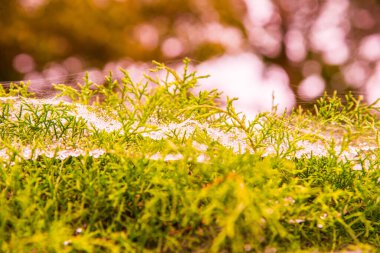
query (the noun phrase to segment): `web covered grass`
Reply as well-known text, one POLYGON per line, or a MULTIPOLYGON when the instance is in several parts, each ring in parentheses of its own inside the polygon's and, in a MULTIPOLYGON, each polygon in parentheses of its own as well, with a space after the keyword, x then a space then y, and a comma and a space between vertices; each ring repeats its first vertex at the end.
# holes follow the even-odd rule
POLYGON ((126 72, 119 82, 108 76, 104 85, 93 84, 87 77, 77 90, 59 83, 56 87, 66 102, 59 98, 51 100, 34 100, 24 84, 13 86, 10 91, 1 91, 0 111, 0 249, 4 252, 258 252, 333 251, 356 250, 375 252, 380 246, 380 176, 378 150, 378 122, 373 112, 378 108, 348 95, 345 104, 336 96, 320 98, 313 113, 298 110, 286 115, 274 111, 260 114, 250 121, 235 111, 232 100, 228 100, 224 106, 218 103, 221 94, 216 91, 203 91, 197 94, 191 92, 198 82, 198 74, 189 71, 188 60, 180 74, 160 63, 142 83, 134 83, 126 72))

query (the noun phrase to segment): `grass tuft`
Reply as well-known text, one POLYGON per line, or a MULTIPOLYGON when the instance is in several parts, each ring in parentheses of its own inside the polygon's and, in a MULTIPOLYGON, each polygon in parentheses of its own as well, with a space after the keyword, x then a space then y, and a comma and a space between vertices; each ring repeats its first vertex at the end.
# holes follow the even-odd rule
POLYGON ((380 246, 380 186, 378 120, 373 113, 378 109, 375 104, 368 105, 349 94, 343 101, 335 95, 322 97, 317 103, 313 112, 298 110, 288 115, 274 111, 259 114, 251 121, 235 110, 232 99, 227 98, 226 105, 220 105, 221 95, 217 90, 193 92, 201 77, 190 71, 189 60, 185 59, 183 70, 179 73, 160 63, 140 83, 135 83, 124 69, 122 80, 114 80, 111 75, 100 85, 92 83, 86 75, 78 90, 60 83, 55 86, 60 93, 54 100, 34 99, 25 84, 11 86, 9 91, 0 90, 0 252, 180 252, 375 252, 380 246))

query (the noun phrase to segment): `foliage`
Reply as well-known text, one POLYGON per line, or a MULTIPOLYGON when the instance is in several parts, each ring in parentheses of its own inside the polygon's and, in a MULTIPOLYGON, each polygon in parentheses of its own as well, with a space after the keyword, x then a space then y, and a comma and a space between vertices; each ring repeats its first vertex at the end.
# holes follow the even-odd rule
POLYGON ((363 102, 363 95, 356 98, 350 92, 345 95, 345 103, 338 97, 336 92, 331 96, 329 96, 325 93, 323 97, 318 100, 314 106, 316 116, 320 119, 327 122, 337 122, 345 124, 351 126, 360 127, 363 123, 368 124, 371 128, 376 122, 376 115, 373 113, 380 111, 376 104, 378 103, 379 99, 367 106, 362 106, 363 102))
MULTIPOLYGON (((338 144, 332 140, 327 142, 325 147, 332 150, 327 154, 305 153, 299 157, 297 141, 317 141, 323 138, 324 128, 343 129, 340 137, 369 130, 365 126, 368 120, 377 134, 378 120, 368 117, 368 106, 356 101, 356 107, 332 110, 326 105, 338 103, 337 98, 323 97, 317 106, 317 115, 297 111, 289 115, 278 115, 273 112, 259 114, 252 122, 234 110, 232 98, 223 109, 217 102, 220 95, 217 91, 192 93, 200 77, 188 68, 189 61, 185 60, 184 70, 180 74, 158 62, 156 69, 140 83, 134 83, 126 70, 120 82, 108 77, 105 84, 90 90, 91 82, 86 76, 78 91, 62 84, 56 86, 62 96, 71 99, 72 103, 55 100, 35 100, 15 95, 15 92, 25 95, 27 87, 12 87, 10 94, 2 91, 0 117, 0 204, 0 248, 2 252, 262 252, 329 251, 353 250, 374 251, 380 247, 379 172, 379 158, 363 151, 360 162, 362 169, 358 170, 355 160, 344 160, 334 149, 338 144), (319 130, 312 134, 303 134, 304 122, 312 123, 319 130), (359 121, 346 132, 347 118, 352 119, 359 121), (108 130, 113 121, 120 123, 120 127, 108 130), (227 145, 235 141, 239 142, 238 149, 227 145), (94 156, 95 149, 102 149, 103 153, 94 156), (96 122, 92 118, 91 113, 96 114, 96 122), (274 153, 266 152, 272 146, 274 153), (62 157, 62 151, 70 153, 62 157)), ((349 140, 350 144, 360 141, 363 145, 369 140, 364 136, 349 140)))

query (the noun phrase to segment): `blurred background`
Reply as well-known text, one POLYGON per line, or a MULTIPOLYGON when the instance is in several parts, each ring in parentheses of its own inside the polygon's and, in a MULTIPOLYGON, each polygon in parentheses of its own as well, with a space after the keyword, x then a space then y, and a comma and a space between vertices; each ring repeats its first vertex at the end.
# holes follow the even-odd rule
POLYGON ((202 74, 210 74, 211 77, 202 81, 203 88, 219 88, 227 95, 241 98, 237 103, 238 109, 252 115, 258 112, 271 109, 272 104, 278 104, 280 109, 290 109, 295 106, 312 104, 325 91, 332 93, 335 89, 341 96, 349 91, 364 95, 367 102, 371 103, 380 97, 380 0, 156 0, 83 0, 79 1, 51 0, 2 0, 0 6, 0 81, 31 80, 35 88, 42 89, 51 83, 70 82, 88 70, 93 81, 99 81, 111 71, 118 71, 119 67, 127 68, 137 78, 151 66, 151 61, 156 60, 174 66, 181 63, 184 57, 191 58, 195 69, 202 74))

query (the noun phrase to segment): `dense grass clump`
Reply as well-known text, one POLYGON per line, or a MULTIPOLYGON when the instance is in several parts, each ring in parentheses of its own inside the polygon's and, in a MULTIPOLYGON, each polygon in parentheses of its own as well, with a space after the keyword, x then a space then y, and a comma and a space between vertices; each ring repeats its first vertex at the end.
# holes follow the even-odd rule
POLYGON ((344 104, 336 96, 320 98, 313 113, 297 110, 288 115, 280 115, 274 111, 260 114, 251 121, 234 110, 233 101, 228 99, 224 106, 218 104, 220 93, 213 91, 192 92, 200 77, 189 71, 189 62, 185 59, 185 68, 180 74, 160 63, 142 83, 134 83, 126 72, 119 82, 108 76, 104 85, 93 84, 88 78, 76 89, 60 84, 55 86, 70 103, 59 99, 47 100, 33 100, 25 84, 13 85, 10 91, 0 90, 0 252, 298 252, 315 252, 359 250, 363 252, 375 252, 380 246, 380 186, 378 122, 373 113, 377 108, 348 95, 344 104))

